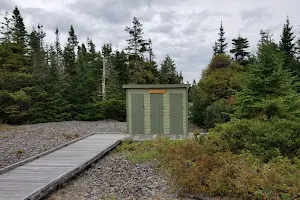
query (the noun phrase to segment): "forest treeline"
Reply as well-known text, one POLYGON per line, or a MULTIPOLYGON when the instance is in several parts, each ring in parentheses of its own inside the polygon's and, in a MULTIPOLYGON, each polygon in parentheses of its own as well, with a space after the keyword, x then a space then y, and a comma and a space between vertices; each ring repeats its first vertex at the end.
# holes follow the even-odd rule
POLYGON ((194 103, 191 112, 191 118, 196 124, 210 128, 214 127, 218 123, 224 123, 230 121, 231 118, 264 118, 269 119, 275 115, 287 116, 291 112, 297 113, 298 107, 292 107, 298 100, 298 95, 300 91, 300 38, 297 39, 292 27, 288 17, 283 26, 280 42, 274 41, 271 33, 267 30, 260 30, 260 39, 254 52, 249 52, 249 41, 240 34, 232 40, 232 49, 228 49, 228 42, 225 36, 225 32, 222 22, 218 33, 219 37, 212 48, 214 53, 210 62, 206 68, 202 71, 201 79, 197 82, 194 80, 190 94, 190 101, 194 103))
POLYGON ((214 54, 209 64, 202 72, 202 76, 198 83, 194 82, 191 90, 190 97, 193 104, 190 112, 192 121, 198 125, 213 129, 210 130, 211 135, 217 134, 219 139, 220 145, 234 153, 242 153, 248 151, 266 161, 279 156, 287 156, 290 158, 296 157, 300 158, 300 95, 300 38, 297 39, 288 17, 284 23, 279 42, 275 42, 271 33, 267 30, 260 30, 260 39, 257 45, 255 52, 248 52, 249 41, 241 35, 232 40, 232 49, 228 49, 228 41, 226 40, 224 27, 221 23, 218 39, 213 47, 214 54))
POLYGON ((145 38, 142 25, 138 18, 134 17, 131 26, 123 27, 128 35, 127 48, 120 50, 113 50, 111 43, 105 43, 99 51, 91 38, 87 38, 85 43, 79 43, 74 27, 71 24, 66 45, 61 45, 59 28, 55 29, 56 40, 49 44, 45 40, 46 35, 42 24, 38 24, 31 30, 26 30, 23 17, 16 6, 12 13, 6 13, 1 23, 0 48, 0 122, 12 124, 32 123, 73 120, 93 120, 110 119, 125 120, 125 93, 121 85, 130 83, 145 84, 154 84, 159 83, 163 84, 182 83, 183 79, 182 74, 176 70, 176 65, 172 58, 167 54, 159 69, 156 62, 151 39, 145 38), (106 65, 106 87, 105 98, 103 98, 102 89, 103 61, 106 65))

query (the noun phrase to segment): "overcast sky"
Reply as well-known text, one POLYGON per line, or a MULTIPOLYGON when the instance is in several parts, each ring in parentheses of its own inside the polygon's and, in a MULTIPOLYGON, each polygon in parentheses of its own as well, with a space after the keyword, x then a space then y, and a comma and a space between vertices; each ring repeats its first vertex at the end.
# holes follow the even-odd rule
POLYGON ((280 37, 282 26, 288 14, 291 23, 294 27, 294 32, 300 37, 299 30, 300 21, 296 21, 300 16, 299 8, 300 4, 300 0, 0 0, 0 12, 12 10, 16 4, 18 6, 29 30, 38 23, 42 24, 47 35, 46 41, 50 42, 54 41, 54 31, 56 26, 60 28, 62 44, 65 44, 68 30, 71 24, 73 24, 80 41, 85 42, 87 37, 91 37, 99 49, 104 43, 111 42, 114 48, 123 49, 126 45, 127 34, 124 30, 126 26, 131 26, 133 16, 139 18, 144 27, 145 37, 151 37, 153 44, 153 49, 159 65, 167 53, 176 61, 178 70, 183 72, 185 82, 200 78, 202 69, 206 67, 212 55, 212 46, 217 37, 221 19, 226 30, 226 36, 231 48, 231 40, 239 34, 249 39, 251 46, 248 50, 253 50, 259 38, 259 29, 269 29, 274 36, 273 38, 278 41, 280 37))

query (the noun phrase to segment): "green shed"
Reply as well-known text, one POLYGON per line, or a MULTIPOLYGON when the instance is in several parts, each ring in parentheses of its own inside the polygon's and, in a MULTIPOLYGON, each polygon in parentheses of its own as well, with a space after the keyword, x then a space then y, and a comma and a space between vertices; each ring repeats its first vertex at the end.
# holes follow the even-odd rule
POLYGON ((189 84, 151 84, 147 85, 133 84, 123 85, 123 88, 126 89, 126 98, 127 130, 128 134, 188 134, 188 93, 190 86, 189 84))

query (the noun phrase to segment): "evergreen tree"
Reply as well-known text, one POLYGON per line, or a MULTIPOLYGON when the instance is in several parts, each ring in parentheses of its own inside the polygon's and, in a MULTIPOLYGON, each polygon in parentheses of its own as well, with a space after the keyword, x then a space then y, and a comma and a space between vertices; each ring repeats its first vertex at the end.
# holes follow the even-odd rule
POLYGON ((189 100, 188 98, 189 102, 194 102, 197 94, 197 85, 196 80, 193 80, 193 82, 190 89, 189 94, 189 100))
POLYGON ((13 12, 12 19, 12 41, 16 43, 21 47, 24 52, 22 53, 26 54, 25 53, 26 44, 27 34, 23 18, 22 17, 18 8, 16 6, 13 12))
POLYGON ((115 70, 117 74, 118 78, 116 79, 119 81, 118 84, 120 87, 121 89, 123 84, 128 84, 130 80, 130 76, 128 67, 127 62, 127 56, 125 52, 123 50, 120 52, 117 50, 115 53, 114 65, 116 70, 115 70))
POLYGON ((165 60, 162 62, 160 72, 160 79, 159 83, 162 84, 178 84, 182 82, 182 75, 178 74, 177 70, 176 72, 176 67, 175 63, 168 54, 167 56, 166 54, 165 60))
POLYGON ((225 33, 222 21, 221 20, 220 30, 219 34, 218 32, 219 38, 218 40, 213 47, 214 54, 226 53, 226 49, 228 44, 226 41, 225 33))
POLYGON ((1 28, 2 37, 0 45, 0 113, 0 117, 4 122, 11 123, 25 123, 28 119, 28 108, 30 103, 30 99, 28 95, 28 91, 30 90, 32 76, 29 72, 29 68, 26 61, 25 56, 25 43, 22 43, 25 41, 24 34, 19 30, 23 30, 21 25, 24 25, 20 14, 14 13, 13 18, 9 18, 8 15, 5 15, 1 28))
POLYGON ((156 63, 152 60, 153 56, 153 51, 151 45, 143 37, 143 32, 142 25, 135 16, 133 19, 133 27, 126 27, 125 31, 129 34, 128 45, 126 49, 128 52, 129 70, 131 78, 130 83, 146 84, 157 83, 158 81, 158 72, 156 63), (147 47, 151 47, 150 51, 151 56, 150 55, 148 61, 144 58, 144 54, 147 50, 147 47), (151 61, 150 58, 151 57, 151 61))
POLYGON ((148 46, 149 57, 149 61, 152 62, 154 58, 153 50, 152 47, 152 43, 151 39, 149 39, 148 46))
POLYGON ((92 54, 94 54, 92 55, 96 54, 96 49, 95 45, 92 40, 93 39, 88 38, 87 41, 88 47, 88 51, 92 54))
POLYGON ((142 55, 147 49, 147 43, 145 39, 143 37, 144 31, 143 33, 142 25, 139 21, 139 19, 135 17, 133 17, 133 22, 132 20, 133 26, 131 27, 126 26, 126 27, 125 31, 129 34, 128 45, 127 49, 129 54, 129 55, 133 55, 133 59, 136 61, 140 60, 139 59, 139 57, 142 57, 142 55))
POLYGON ((293 26, 290 26, 290 22, 288 17, 287 16, 286 22, 283 27, 282 33, 281 35, 281 39, 279 43, 279 48, 284 54, 284 68, 289 70, 293 72, 296 72, 297 74, 299 74, 299 70, 296 68, 294 57, 295 55, 295 43, 294 41, 295 37, 293 32, 292 31, 293 26), (297 72, 297 70, 298 70, 298 73, 297 72))
POLYGON ((62 93, 63 95, 64 86, 62 81, 59 75, 59 72, 57 68, 55 47, 52 44, 49 48, 49 58, 50 64, 45 72, 43 83, 37 83, 30 92, 32 102, 29 111, 30 118, 31 122, 36 123, 46 122, 51 121, 65 121, 71 119, 70 108, 67 101, 63 98, 62 93))
POLYGON ((43 79, 44 79, 48 65, 46 58, 47 51, 45 51, 44 44, 44 39, 46 35, 43 30, 43 26, 42 25, 38 25, 38 29, 37 30, 33 29, 29 36, 29 53, 31 68, 31 70, 34 76, 34 80, 36 84, 43 79))
POLYGON ((1 22, 1 30, 0 32, 2 36, 1 38, 1 42, 4 44, 8 44, 8 43, 12 42, 12 19, 10 18, 8 13, 6 12, 4 16, 4 20, 5 21, 1 22))
POLYGON ((264 45, 262 44, 270 42, 274 41, 272 39, 272 36, 274 35, 270 34, 269 30, 265 30, 261 29, 260 32, 260 39, 258 45, 259 46, 264 45))
POLYGON ((236 101, 236 106, 235 117, 240 118, 252 118, 269 119, 272 117, 281 117, 286 118, 291 117, 291 113, 298 112, 297 103, 299 107, 299 98, 293 88, 291 75, 287 71, 283 69, 283 58, 282 54, 274 42, 266 42, 259 47, 258 58, 258 62, 249 67, 244 79, 244 87, 242 91, 237 94, 236 101))
MULTIPOLYGON (((194 123, 202 126, 206 126, 209 128, 213 127, 214 123, 216 123, 215 119, 220 119, 220 116, 224 117, 224 112, 228 110, 227 108, 230 107, 229 101, 232 96, 234 96, 235 92, 240 90, 240 86, 239 73, 241 70, 241 66, 232 61, 228 55, 222 54, 216 54, 211 60, 211 61, 206 69, 202 71, 202 75, 200 80, 197 85, 196 93, 192 99, 193 106, 191 110, 191 118, 194 123), (218 110, 217 115, 213 117, 209 115, 211 115, 211 110, 215 110, 214 109, 218 110), (223 109, 220 112, 220 107, 223 109)), ((228 117, 222 119, 228 120, 228 117)), ((224 122, 223 120, 218 122, 224 122)))
POLYGON ((99 95, 101 91, 102 81, 102 68, 103 64, 101 54, 98 52, 96 52, 96 47, 92 40, 93 39, 88 38, 87 41, 87 48, 88 52, 87 54, 87 58, 86 58, 88 63, 87 66, 89 75, 88 76, 91 83, 92 93, 92 95, 94 99, 98 99, 99 95))
POLYGON ((68 42, 65 48, 63 53, 64 63, 65 72, 67 76, 74 76, 76 72, 75 66, 76 56, 75 49, 77 48, 78 44, 77 36, 75 35, 75 31, 72 25, 71 24, 70 30, 68 36, 68 42))
POLYGON ((104 44, 102 47, 102 53, 103 57, 107 58, 111 56, 112 50, 112 45, 110 44, 104 44))
POLYGON ((249 55, 250 53, 245 49, 249 48, 249 43, 247 39, 248 38, 244 38, 239 35, 238 37, 232 40, 232 43, 233 47, 230 51, 232 54, 233 52, 236 61, 241 64, 246 64, 245 60, 249 55))
POLYGON ((295 37, 293 32, 292 31, 293 26, 290 26, 290 22, 288 17, 287 16, 286 23, 287 24, 284 24, 281 37, 281 41, 279 43, 279 49, 284 52, 285 52, 285 54, 291 57, 293 57, 295 52, 295 45, 294 41, 295 37))
POLYGON ((216 41, 213 47, 212 46, 213 50, 213 55, 216 55, 218 51, 219 47, 218 41, 217 43, 216 41))
POLYGON ((71 106, 72 112, 72 118, 74 118, 81 112, 81 108, 76 107, 78 104, 78 97, 74 91, 78 89, 78 77, 80 76, 78 68, 78 65, 76 65, 76 55, 75 50, 77 49, 78 43, 77 36, 75 35, 75 31, 72 25, 71 25, 67 41, 68 41, 66 47, 64 48, 63 55, 64 65, 65 71, 65 76, 66 90, 64 90, 64 94, 63 95, 64 97, 68 102, 71 106))

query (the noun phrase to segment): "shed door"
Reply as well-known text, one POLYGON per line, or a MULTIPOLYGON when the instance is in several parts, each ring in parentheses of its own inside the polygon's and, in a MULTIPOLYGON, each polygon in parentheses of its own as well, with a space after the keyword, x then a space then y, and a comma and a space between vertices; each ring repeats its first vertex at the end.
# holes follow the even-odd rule
POLYGON ((183 134, 183 94, 181 93, 170 93, 170 133, 173 134, 183 134))
POLYGON ((132 133, 135 134, 143 134, 144 132, 144 94, 131 94, 131 100, 132 118, 132 133))
POLYGON ((163 132, 163 94, 150 94, 150 105, 151 111, 150 116, 151 114, 151 133, 154 134, 162 134, 163 132))

